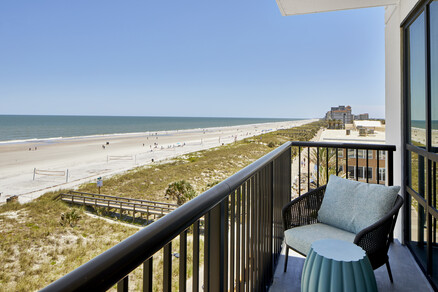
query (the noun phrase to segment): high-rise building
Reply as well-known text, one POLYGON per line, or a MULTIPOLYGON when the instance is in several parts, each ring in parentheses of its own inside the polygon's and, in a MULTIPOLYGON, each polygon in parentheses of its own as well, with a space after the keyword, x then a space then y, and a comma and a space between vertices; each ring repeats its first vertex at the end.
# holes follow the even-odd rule
POLYGON ((332 120, 341 121, 342 125, 345 126, 345 124, 352 123, 353 119, 353 116, 351 112, 351 108, 352 107, 348 106, 341 105, 337 107, 331 107, 331 109, 326 115, 326 120, 332 120))

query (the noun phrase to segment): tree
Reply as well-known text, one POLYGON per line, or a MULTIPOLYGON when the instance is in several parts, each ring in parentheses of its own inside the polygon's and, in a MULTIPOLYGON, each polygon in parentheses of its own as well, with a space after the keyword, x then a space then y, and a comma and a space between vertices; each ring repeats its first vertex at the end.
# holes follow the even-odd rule
POLYGON ((169 185, 166 191, 166 197, 169 198, 169 197, 173 199, 177 200, 177 204, 180 206, 182 205, 196 196, 196 193, 194 189, 190 183, 184 180, 182 180, 169 184, 169 185))
MULTIPOLYGON (((327 184, 330 175, 336 175, 336 149, 330 148, 320 147, 318 153, 315 149, 311 149, 310 156, 310 161, 316 168, 316 164, 319 163, 319 186, 327 184), (327 170, 327 164, 328 166, 328 171, 327 170), (328 158, 328 163, 326 162, 328 158), (328 154, 327 152, 328 149, 328 154)), ((312 173, 312 178, 316 184, 317 178, 316 169, 312 173)), ((338 176, 345 177, 345 172, 338 169, 338 176)), ((341 165, 341 159, 338 159, 338 167, 342 166, 341 165)))

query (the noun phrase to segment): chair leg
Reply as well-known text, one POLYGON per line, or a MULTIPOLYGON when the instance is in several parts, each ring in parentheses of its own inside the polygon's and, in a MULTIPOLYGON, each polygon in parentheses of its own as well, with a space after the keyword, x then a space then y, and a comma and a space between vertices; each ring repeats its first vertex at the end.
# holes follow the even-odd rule
POLYGON ((288 259, 289 249, 289 248, 286 244, 286 252, 285 259, 284 272, 286 272, 287 268, 288 259))
POLYGON ((389 264, 389 260, 386 261, 386 265, 388 272, 388 273, 391 283, 393 283, 393 279, 390 266, 389 264))

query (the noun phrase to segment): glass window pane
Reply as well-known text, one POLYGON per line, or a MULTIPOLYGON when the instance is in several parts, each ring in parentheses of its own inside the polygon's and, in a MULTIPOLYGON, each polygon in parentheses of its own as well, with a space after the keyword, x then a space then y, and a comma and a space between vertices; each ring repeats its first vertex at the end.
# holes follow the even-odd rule
POLYGON ((373 179, 373 171, 371 167, 368 167, 367 171, 368 173, 368 178, 369 180, 373 179))
POLYGON ((385 184, 386 177, 385 175, 386 173, 386 169, 384 168, 379 168, 379 184, 385 184))
POLYGON ((348 166, 348 178, 351 179, 355 179, 355 167, 353 166, 348 166))
MULTIPOLYGON (((432 216, 432 239, 433 247, 432 249, 433 257, 432 265, 433 263, 432 274, 432 278, 436 285, 437 283, 438 285, 438 240, 437 242, 438 232, 438 221, 436 217, 432 216)), ((438 187, 437 182, 438 184, 437 169, 437 163, 433 162, 435 163, 432 163, 432 204, 436 209, 437 207, 437 197, 438 187)))
POLYGON ((426 137, 425 128, 425 79, 425 37, 424 16, 424 12, 408 27, 409 49, 409 84, 410 114, 410 142, 415 145, 424 146, 426 137))
POLYGON ((430 4, 430 53, 431 63, 430 67, 431 73, 431 108, 432 142, 432 147, 438 147, 438 1, 435 1, 430 4))
POLYGON ((359 179, 363 179, 365 176, 364 171, 364 167, 359 167, 357 168, 358 172, 358 177, 359 179))
POLYGON ((432 206, 433 206, 437 209, 437 203, 438 185, 437 166, 438 166, 436 162, 433 162, 432 167, 432 206))
POLYGON ((413 190, 423 197, 424 197, 425 189, 425 170, 426 172, 425 166, 425 162, 424 157, 414 152, 410 152, 410 162, 409 185, 413 190))
MULTIPOLYGON (((386 158, 386 151, 379 150, 379 160, 385 160, 386 158)), ((377 160, 377 157, 376 158, 377 160)))
POLYGON ((423 264, 424 265, 426 264, 427 256, 427 242, 426 217, 424 208, 418 203, 418 201, 411 197, 411 203, 410 238, 410 244, 414 252, 423 264))

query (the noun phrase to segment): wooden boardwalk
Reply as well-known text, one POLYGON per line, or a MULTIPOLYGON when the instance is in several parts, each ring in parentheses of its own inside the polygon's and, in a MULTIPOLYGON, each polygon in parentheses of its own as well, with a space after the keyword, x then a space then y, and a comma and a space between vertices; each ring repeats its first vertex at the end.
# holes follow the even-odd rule
POLYGON ((122 217, 123 212, 132 212, 133 223, 134 222, 136 214, 140 213, 141 218, 146 219, 148 223, 151 215, 153 220, 160 218, 179 207, 175 204, 151 201, 121 197, 81 192, 71 191, 70 192, 61 194, 60 199, 65 202, 86 206, 106 208, 109 210, 114 209, 119 210, 120 218, 122 217))

